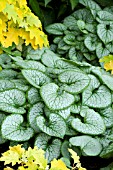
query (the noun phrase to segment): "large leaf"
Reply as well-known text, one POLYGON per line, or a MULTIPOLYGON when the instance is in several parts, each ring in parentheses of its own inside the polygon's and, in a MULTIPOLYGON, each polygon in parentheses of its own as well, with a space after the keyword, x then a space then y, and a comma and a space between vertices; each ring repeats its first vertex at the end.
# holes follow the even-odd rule
POLYGON ((2 92, 3 91, 12 89, 16 88, 23 91, 27 91, 28 90, 28 86, 24 84, 20 79, 20 81, 14 80, 9 80, 5 79, 7 80, 0 80, 0 91, 2 92))
POLYGON ((17 61, 16 64, 17 65, 21 67, 22 68, 27 69, 31 69, 38 70, 44 72, 46 71, 46 69, 44 65, 37 61, 27 60, 19 60, 21 61, 17 61))
POLYGON ((80 115, 84 118, 81 118, 85 120, 84 121, 79 118, 76 118, 72 120, 72 126, 75 130, 80 132, 84 134, 95 135, 103 134, 105 130, 105 125, 103 119, 99 114, 99 113, 96 112, 92 109, 90 109, 86 108, 86 110, 83 106, 82 112, 81 110, 80 115))
POLYGON ((92 0, 88 1, 90 0, 79 0, 79 3, 83 4, 85 6, 90 9, 94 17, 96 17, 96 13, 101 10, 100 6, 98 4, 92 0))
POLYGON ((70 108, 69 108, 62 110, 58 111, 58 114, 66 120, 70 115, 70 108))
POLYGON ((92 68, 92 73, 99 77, 99 78, 109 89, 113 91, 113 76, 108 72, 107 72, 104 70, 100 68, 94 68, 96 67, 92 68))
POLYGON ((40 101, 42 100, 39 92, 38 89, 34 88, 36 87, 32 87, 28 90, 27 95, 27 97, 30 104, 35 104, 40 101))
POLYGON ((89 86, 85 89, 82 95, 82 101, 83 105, 86 105, 93 108, 105 108, 111 104, 111 94, 109 89, 104 85, 100 85, 98 79, 97 79, 92 75, 89 77, 91 78, 91 82, 89 86))
POLYGON ((38 127, 45 133, 51 136, 60 137, 58 138, 63 138, 65 134, 66 130, 66 124, 64 120, 61 116, 57 115, 58 114, 51 113, 49 116, 49 121, 48 121, 42 116, 38 116, 36 119, 38 127))
MULTIPOLYGON (((94 23, 94 18, 89 9, 83 8, 84 9, 80 9, 76 11, 73 13, 72 12, 72 16, 74 16, 76 20, 81 20, 85 22, 86 23, 94 23)), ((78 33, 79 33, 79 32, 78 31, 78 33)))
POLYGON ((36 133, 39 132, 40 132, 40 130, 38 126, 37 127, 37 123, 36 118, 41 115, 43 115, 44 104, 41 102, 39 102, 35 104, 30 108, 28 115, 28 118, 30 126, 33 128, 36 133))
POLYGON ((103 57, 104 56, 106 56, 110 53, 108 49, 106 48, 108 47, 103 46, 103 44, 102 43, 98 43, 98 44, 96 48, 96 54, 99 59, 103 57))
POLYGON ((0 71, 0 79, 9 79, 9 80, 17 77, 18 73, 18 72, 15 71, 10 69, 2 69, 4 70, 0 71))
POLYGON ((20 107, 23 106, 26 100, 25 98, 25 94, 21 91, 17 89, 12 89, 10 90, 5 90, 7 91, 0 92, 0 110, 6 111, 7 112, 18 113, 18 112, 22 114, 23 113, 25 113, 25 110, 22 108, 20 107))
POLYGON ((97 33, 100 39, 106 44, 112 41, 113 41, 113 24, 110 24, 108 28, 107 27, 105 24, 98 24, 97 27, 97 33))
POLYGON ((73 94, 82 92, 88 85, 90 80, 88 76, 81 71, 76 70, 72 71, 74 70, 69 70, 67 71, 66 71, 62 73, 58 76, 58 79, 63 83, 65 83, 64 88, 64 90, 68 92, 73 94))
POLYGON ((59 110, 64 109, 70 106, 74 101, 74 96, 64 91, 60 90, 60 88, 54 83, 49 83, 45 85, 44 85, 40 88, 40 92, 41 96, 43 99, 45 103, 51 111, 52 110, 59 110))
POLYGON ((42 148, 45 152, 45 156, 48 161, 49 162, 55 158, 57 159, 60 155, 61 141, 60 139, 54 139, 50 136, 44 133, 41 133, 36 137, 34 145, 38 147, 38 148, 42 148))
POLYGON ((32 128, 26 127, 25 129, 25 126, 22 126, 23 120, 23 119, 22 115, 16 114, 8 116, 7 116, 5 120, 3 122, 1 128, 2 136, 7 139, 9 140, 18 141, 26 141, 30 139, 33 135, 33 133, 34 133, 32 128))
POLYGON ((41 60, 43 64, 47 66, 47 67, 51 67, 54 68, 55 62, 55 61, 59 59, 58 55, 53 52, 49 50, 47 50, 42 56, 41 60))
POLYGON ((30 46, 28 46, 27 49, 27 54, 26 58, 29 60, 29 59, 36 60, 40 60, 41 56, 44 52, 44 51, 46 48, 39 49, 35 50, 30 46))
POLYGON ((69 142, 74 146, 76 146, 80 147, 83 155, 92 156, 96 156, 101 152, 102 148, 101 144, 99 143, 97 139, 91 137, 86 135, 82 135, 84 136, 79 136, 70 138, 69 142))
POLYGON ((32 85, 37 88, 41 88, 39 87, 42 86, 44 84, 51 82, 51 79, 44 73, 38 70, 24 69, 23 68, 22 73, 23 75, 28 82, 32 85))
POLYGON ((109 23, 113 22, 113 14, 109 13, 111 12, 106 11, 102 10, 104 11, 99 11, 97 14, 99 18, 97 18, 97 21, 100 21, 100 23, 111 24, 109 23))
POLYGON ((68 28, 63 24, 61 23, 53 23, 55 24, 51 24, 45 28, 48 33, 56 35, 63 35, 65 30, 68 28))
POLYGON ((113 126, 113 108, 109 107, 104 109, 103 109, 98 112, 102 115, 102 116, 104 120, 106 127, 109 128, 113 126))

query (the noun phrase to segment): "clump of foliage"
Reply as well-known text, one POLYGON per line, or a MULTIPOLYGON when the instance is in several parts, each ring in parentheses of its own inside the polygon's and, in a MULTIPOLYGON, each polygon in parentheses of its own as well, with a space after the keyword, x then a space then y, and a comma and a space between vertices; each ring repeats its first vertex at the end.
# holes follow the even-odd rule
MULTIPOLYGON (((18 146, 9 147, 9 150, 3 153, 1 159, 0 157, 0 161, 4 161, 5 162, 4 165, 12 164, 12 166, 18 166, 18 169, 16 168, 18 170, 28 170, 26 169, 33 170, 68 170, 70 169, 66 167, 65 163, 61 160, 60 159, 58 160, 54 159, 51 161, 51 165, 48 165, 48 163, 46 159, 45 160, 44 151, 42 149, 38 149, 36 146, 32 149, 30 146, 27 151, 20 145, 16 145, 18 146)), ((72 169, 82 170, 86 170, 86 169, 81 167, 81 162, 80 164, 79 156, 77 156, 76 151, 75 153, 72 149, 68 149, 68 150, 71 154, 74 161, 73 166, 74 167, 68 166, 72 169)), ((11 167, 7 166, 4 170, 15 170, 11 167)))
POLYGON ((48 33, 53 35, 53 44, 51 45, 51 49, 57 53, 65 58, 72 59, 70 60, 77 61, 86 61, 93 65, 99 65, 99 59, 106 55, 113 54, 113 6, 107 7, 103 9, 95 2, 91 0, 79 0, 79 5, 80 3, 83 7, 79 9, 74 12, 70 15, 65 18, 61 23, 56 23, 46 26, 46 30, 48 33))
POLYGON ((113 110, 112 106, 113 100, 113 78, 110 73, 108 73, 99 67, 92 66, 88 63, 68 60, 56 54, 47 48, 33 50, 31 46, 29 46, 24 53, 24 56, 20 57, 15 57, 11 55, 3 54, 0 55, 0 64, 2 68, 0 72, 0 111, 1 109, 0 118, 1 122, 0 123, 0 144, 7 142, 14 142, 23 144, 27 142, 27 146, 29 146, 32 140, 32 145, 36 146, 45 150, 45 156, 49 163, 54 158, 64 157, 70 160, 70 156, 67 152, 69 147, 81 155, 86 156, 99 156, 105 158, 113 157, 113 110))
POLYGON ((42 30, 42 26, 40 21, 37 16, 34 15, 31 11, 27 4, 26 0, 19 0, 21 1, 15 0, 5 0, 0 2, 0 7, 1 5, 0 12, 0 39, 1 49, 4 48, 8 48, 8 47, 13 45, 13 43, 20 48, 20 47, 24 42, 26 46, 30 44, 34 49, 41 48, 44 46, 48 46, 48 42, 47 37, 42 30))

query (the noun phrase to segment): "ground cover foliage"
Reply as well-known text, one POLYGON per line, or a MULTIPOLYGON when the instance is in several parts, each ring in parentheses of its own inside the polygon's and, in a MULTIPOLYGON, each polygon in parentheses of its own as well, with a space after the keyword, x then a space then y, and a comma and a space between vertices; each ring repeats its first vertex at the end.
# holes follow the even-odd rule
POLYGON ((54 158, 63 157, 70 159, 70 156, 67 152, 69 147, 76 151, 81 155, 88 156, 96 156, 98 155, 103 158, 107 158, 112 157, 113 151, 113 111, 112 107, 113 97, 113 78, 110 73, 105 72, 103 69, 91 65, 85 62, 77 62, 65 59, 54 53, 48 48, 44 48, 41 50, 33 50, 31 46, 27 47, 23 57, 15 57, 5 54, 1 54, 1 59, 0 63, 2 67, 0 74, 0 90, 1 130, 1 135, 0 142, 1 144, 10 140, 10 145, 17 143, 22 143, 26 145, 30 145, 29 140, 32 140, 34 146, 37 146, 45 151, 45 156, 49 162, 54 158))
POLYGON ((0 55, 0 64, 1 68, 0 75, 0 128, 0 145, 4 144, 8 142, 11 146, 20 143, 26 148, 32 144, 32 146, 37 146, 45 151, 45 156, 49 162, 55 158, 66 158, 70 161, 71 157, 68 153, 68 148, 70 148, 77 152, 81 156, 97 156, 101 158, 113 158, 113 91, 113 76, 108 72, 103 69, 103 63, 100 64, 99 60, 106 55, 112 54, 113 38, 113 7, 108 7, 103 9, 93 1, 83 0, 78 1, 83 7, 67 17, 60 23, 55 23, 45 28, 48 33, 48 37, 53 33, 53 43, 50 44, 50 48, 45 48, 34 50, 30 45, 26 47, 22 44, 22 51, 14 44, 8 48, 3 48, 4 53, 0 55))

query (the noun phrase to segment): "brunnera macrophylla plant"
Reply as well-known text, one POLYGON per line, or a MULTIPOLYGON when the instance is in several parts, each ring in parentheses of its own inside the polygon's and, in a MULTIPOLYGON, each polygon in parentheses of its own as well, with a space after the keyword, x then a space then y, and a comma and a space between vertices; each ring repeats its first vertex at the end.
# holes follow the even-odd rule
POLYGON ((3 153, 2 154, 0 161, 4 161, 4 170, 14 170, 13 167, 13 166, 17 165, 15 166, 19 167, 15 169, 18 170, 28 170, 26 169, 33 170, 68 170, 73 169, 82 170, 86 170, 85 168, 81 167, 81 162, 80 164, 79 156, 76 155, 78 154, 71 149, 68 149, 69 153, 70 151, 71 156, 73 159, 74 160, 72 168, 70 164, 68 165, 70 168, 71 169, 67 168, 66 164, 60 159, 56 160, 57 159, 53 159, 49 165, 48 164, 47 160, 44 155, 44 151, 42 149, 38 149, 38 148, 36 145, 33 149, 30 147, 26 150, 21 146, 23 145, 18 145, 11 147, 10 145, 9 150, 3 153), (9 168, 8 164, 12 164, 11 165, 9 168))
POLYGON ((79 4, 83 6, 75 11, 70 15, 63 19, 61 23, 54 23, 50 25, 49 25, 45 28, 48 33, 53 35, 53 44, 51 45, 51 49, 55 52, 64 57, 70 59, 74 61, 85 61, 93 65, 95 65, 100 66, 98 65, 104 66, 98 61, 104 56, 106 56, 110 54, 113 54, 113 6, 103 8, 103 10, 99 5, 99 4, 92 0, 79 0, 79 4))
POLYGON ((30 44, 34 49, 41 48, 44 46, 48 46, 48 42, 47 37, 42 30, 42 26, 40 21, 38 17, 33 14, 30 9, 27 5, 27 1, 25 0, 3 0, 5 1, 0 1, 0 36, 1 50, 3 46, 3 48, 8 48, 10 45, 11 47, 14 42, 17 47, 17 48, 21 48, 18 46, 21 46, 24 42, 26 46, 30 44))
POLYGON ((10 56, 5 53, 0 55, 0 64, 2 68, 0 72, 0 144, 2 144, 9 141, 10 146, 16 145, 21 143, 27 147, 31 146, 36 146, 43 149, 45 152, 45 158, 50 162, 55 158, 59 158, 63 157, 70 160, 71 158, 68 152, 68 148, 74 149, 79 155, 88 156, 98 156, 106 158, 112 157, 113 149, 113 110, 112 106, 113 100, 113 78, 111 74, 106 72, 102 68, 93 66, 86 62, 82 62, 74 61, 62 58, 58 55, 47 48, 34 50, 31 46, 27 47, 23 57, 18 57, 10 56))

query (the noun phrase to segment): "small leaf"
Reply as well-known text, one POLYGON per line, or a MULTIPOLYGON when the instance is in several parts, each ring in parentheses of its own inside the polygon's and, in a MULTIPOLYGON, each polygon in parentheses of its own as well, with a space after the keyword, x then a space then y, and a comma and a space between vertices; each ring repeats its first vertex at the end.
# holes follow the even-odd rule
POLYGON ((70 106, 74 101, 74 96, 66 92, 61 90, 60 92, 60 88, 54 83, 49 83, 45 85, 44 85, 40 88, 40 92, 41 96, 43 99, 43 100, 50 110, 59 110, 64 109, 70 106))
POLYGON ((76 7, 79 1, 80 0, 70 0, 72 10, 76 7))
POLYGON ((22 73, 23 75, 28 82, 32 85, 37 88, 41 88, 39 87, 43 85, 43 84, 51 82, 51 79, 44 73, 38 70, 24 69, 23 68, 22 73))
POLYGON ((39 147, 37 148, 42 148, 45 152, 45 157, 48 161, 49 162, 55 158, 58 158, 60 155, 61 141, 60 139, 57 139, 50 136, 44 133, 40 133, 36 138, 34 145, 35 146, 39 147), (51 143, 50 141, 51 139, 51 143), (48 144, 49 142, 49 146, 48 144))
POLYGON ((38 126, 37 127, 37 123, 36 118, 41 115, 43 114, 44 104, 40 102, 39 102, 35 104, 30 108, 28 115, 28 118, 30 126, 33 128, 36 133, 40 132, 40 130, 38 126))
POLYGON ((84 122, 83 120, 82 122, 80 118, 77 118, 73 119, 71 125, 72 123, 72 126, 75 130, 80 132, 80 133, 92 135, 96 135, 103 134, 105 130, 105 125, 102 117, 96 112, 92 109, 88 109, 87 107, 87 109, 83 108, 83 109, 80 113, 80 115, 84 118, 84 122))
POLYGON ((69 34, 65 35, 63 39, 66 44, 71 45, 75 45, 75 36, 72 34, 69 34))
POLYGON ((79 136, 70 138, 70 140, 69 140, 71 144, 71 145, 80 147, 82 151, 83 156, 84 154, 88 156, 96 156, 101 152, 102 148, 101 144, 99 143, 97 139, 91 137, 86 135, 82 135, 84 136, 79 136))
POLYGON ((92 37, 89 36, 87 37, 86 38, 84 41, 86 47, 91 51, 95 51, 97 43, 96 39, 92 37))
POLYGON ((65 134, 66 130, 66 124, 64 120, 61 116, 57 115, 58 114, 51 113, 49 116, 49 122, 47 122, 47 120, 42 116, 38 116, 36 119, 38 127, 45 133, 51 136, 55 136, 61 138, 63 138, 65 134))
POLYGON ((14 114, 11 115, 6 117, 6 118, 3 122, 1 128, 2 136, 7 139, 9 140, 20 141, 26 141, 30 139, 33 135, 34 132, 32 131, 34 130, 28 127, 25 127, 27 128, 21 126, 22 122, 23 124, 23 119, 22 115, 16 114, 12 115, 14 114))
POLYGON ((45 2, 45 8, 50 1, 51 3, 51 0, 44 0, 45 2))
POLYGON ((65 30, 68 28, 63 24, 61 23, 53 23, 55 24, 51 24, 45 28, 48 33, 56 35, 63 35, 65 30))

